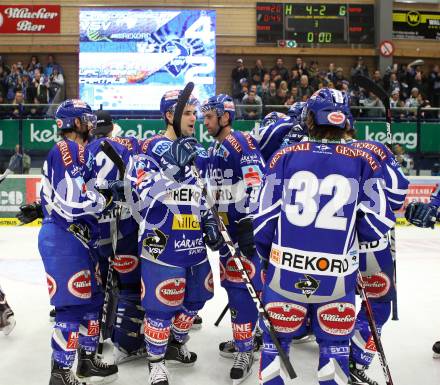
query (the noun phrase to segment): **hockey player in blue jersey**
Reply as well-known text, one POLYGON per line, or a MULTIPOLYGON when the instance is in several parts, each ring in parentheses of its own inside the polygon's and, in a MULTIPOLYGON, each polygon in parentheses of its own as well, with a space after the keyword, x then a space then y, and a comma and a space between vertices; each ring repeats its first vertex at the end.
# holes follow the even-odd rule
MULTIPOLYGON (((234 119, 235 110, 232 98, 227 95, 221 94, 210 98, 201 106, 204 117, 204 123, 209 133, 215 140, 208 150, 209 156, 208 176, 218 210, 224 221, 233 242, 238 245, 244 265, 257 291, 261 289, 261 283, 260 264, 255 252, 253 241, 252 215, 257 206, 256 201, 261 183, 264 166, 264 161, 255 141, 250 135, 237 131, 233 132, 231 124, 234 119)), ((254 358, 253 353, 254 348, 253 333, 257 320, 257 310, 245 286, 235 263, 227 247, 223 247, 220 251, 221 284, 227 291, 230 310, 233 335, 234 361, 230 372, 230 376, 234 384, 238 384, 250 374, 254 358)), ((221 343, 219 347, 221 354, 231 350, 231 341, 221 343)))
POLYGON ((145 309, 144 331, 150 375, 149 379, 150 385, 168 385, 169 377, 165 364, 191 366, 195 363, 198 355, 189 351, 186 345, 189 330, 197 313, 213 295, 213 278, 207 255, 206 245, 216 251, 223 243, 223 239, 212 216, 206 209, 200 187, 196 182, 191 166, 194 162, 204 178, 207 158, 206 150, 198 144, 193 136, 195 127, 197 100, 191 96, 183 111, 181 122, 182 137, 177 138, 173 125, 175 108, 181 91, 173 90, 165 93, 161 100, 160 108, 166 123, 166 129, 163 135, 155 135, 141 143, 141 154, 132 173, 133 189, 133 207, 139 214, 140 227, 139 246, 141 256, 142 294, 142 304, 145 309))
MULTIPOLYGON (((310 139, 286 147, 276 152, 267 164, 264 182, 259 200, 259 211, 254 220, 255 243, 259 255, 267 265, 266 279, 263 291, 263 301, 282 345, 287 353, 293 337, 303 334, 307 312, 311 312, 313 330, 320 348, 318 379, 321 385, 349 384, 349 345, 355 325, 355 291, 359 262, 358 241, 368 242, 380 239, 394 224, 394 216, 388 204, 382 185, 382 167, 368 152, 348 146, 343 139, 350 128, 342 108, 342 95, 334 90, 320 89, 307 102, 306 123, 310 139)), ((263 347, 261 359, 260 378, 261 383, 270 385, 283 384, 287 377, 267 330, 263 329, 263 347)))
POLYGON ((262 121, 261 126, 257 127, 253 130, 252 135, 257 142, 262 155, 266 162, 273 154, 276 151, 285 145, 296 142, 299 142, 306 134, 306 130, 301 119, 301 113, 305 105, 305 102, 297 102, 290 107, 287 115, 277 112, 268 113, 262 121))
MULTIPOLYGON (((391 310, 391 301, 395 300, 396 295, 394 278, 395 274, 394 270, 393 253, 391 245, 391 233, 387 233, 379 240, 360 244, 359 250, 360 264, 359 269, 365 284, 365 289, 371 303, 373 314, 379 334, 390 316, 391 310)), ((346 138, 352 147, 362 150, 370 154, 381 165, 385 184, 384 189, 389 205, 393 211, 399 210, 403 204, 408 190, 409 181, 404 175, 400 166, 391 152, 384 144, 375 141, 359 140, 351 140, 355 130, 350 130, 346 138)), ((365 307, 362 306, 357 316, 354 334, 351 341, 351 348, 350 371, 352 385, 377 385, 377 383, 368 376, 366 372, 375 355, 375 347, 368 323, 365 307)), ((353 128, 353 121, 349 106, 348 94, 343 93, 345 109, 343 111, 353 128)))
POLYGON ((87 153, 83 146, 91 128, 96 124, 96 117, 86 103, 76 99, 64 101, 58 108, 55 115, 58 128, 62 139, 50 151, 43 167, 41 201, 44 217, 38 240, 39 250, 44 264, 51 303, 56 308, 56 319, 52 337, 53 363, 49 385, 80 384, 71 370, 76 355, 76 351, 79 347, 78 364, 76 373, 83 381, 108 382, 117 378, 117 366, 104 364, 96 355, 99 332, 99 312, 102 305, 102 295, 99 289, 95 275, 96 264, 90 256, 89 247, 93 247, 92 241, 97 239, 96 228, 96 215, 103 211, 108 203, 104 196, 86 184, 90 172, 87 153))
MULTIPOLYGON (((136 357, 145 351, 143 347, 143 335, 141 331, 144 315, 140 302, 141 289, 140 284, 140 264, 137 241, 138 231, 138 224, 127 207, 122 207, 120 219, 116 228, 116 208, 108 210, 98 218, 99 236, 99 242, 96 251, 99 261, 100 270, 103 287, 106 288, 106 283, 110 258, 114 258, 113 264, 114 270, 114 283, 110 287, 117 286, 111 292, 107 312, 106 326, 103 330, 105 339, 111 337, 114 347, 114 359, 117 364, 136 357), (117 227, 118 231, 118 238, 116 250, 116 255, 113 256, 112 237, 117 227)), ((108 141, 120 156, 127 168, 138 154, 139 143, 135 137, 113 137, 114 123, 108 111, 96 111, 97 121, 96 127, 92 132, 95 139, 88 144, 86 148, 92 156, 91 168, 93 176, 96 180, 95 184, 98 188, 118 179, 119 174, 115 165, 101 149, 102 141, 108 141)))

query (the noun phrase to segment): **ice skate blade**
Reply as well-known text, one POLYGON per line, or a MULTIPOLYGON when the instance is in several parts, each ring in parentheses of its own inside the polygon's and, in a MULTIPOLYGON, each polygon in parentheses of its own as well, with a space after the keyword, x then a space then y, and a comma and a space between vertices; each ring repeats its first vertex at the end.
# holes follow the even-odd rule
POLYGON ((98 376, 85 377, 81 377, 77 376, 80 382, 84 382, 85 384, 90 385, 107 384, 116 381, 118 378, 118 373, 117 373, 112 374, 112 375, 104 377, 98 376))
POLYGON ((194 366, 194 365, 196 361, 191 363, 183 363, 179 361, 173 360, 169 360, 165 359, 166 367, 171 368, 185 368, 194 366))
POLYGON ((435 353, 434 351, 433 356, 433 358, 436 359, 440 359, 440 353, 435 353))
POLYGON ((232 379, 232 385, 238 385, 244 382, 252 373, 252 369, 250 369, 248 373, 243 376, 242 378, 238 379, 232 379))

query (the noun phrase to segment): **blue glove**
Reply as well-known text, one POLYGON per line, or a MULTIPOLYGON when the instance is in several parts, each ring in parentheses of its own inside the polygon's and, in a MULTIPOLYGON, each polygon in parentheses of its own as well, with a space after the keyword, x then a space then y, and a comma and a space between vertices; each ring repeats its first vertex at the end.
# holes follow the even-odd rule
POLYGON ((160 161, 160 164, 165 173, 174 178, 178 182, 185 180, 185 167, 193 161, 197 155, 197 152, 195 148, 197 141, 194 137, 183 137, 174 141, 168 151, 164 153, 160 161))
POLYGON ((427 228, 429 227, 434 228, 437 218, 437 214, 438 206, 431 203, 425 203, 412 201, 407 207, 405 211, 405 218, 412 224, 418 227, 427 228))
POLYGON ((219 229, 217 222, 210 211, 206 211, 202 216, 202 229, 204 233, 204 242, 212 251, 216 251, 220 249, 224 244, 224 240, 222 235, 219 229))

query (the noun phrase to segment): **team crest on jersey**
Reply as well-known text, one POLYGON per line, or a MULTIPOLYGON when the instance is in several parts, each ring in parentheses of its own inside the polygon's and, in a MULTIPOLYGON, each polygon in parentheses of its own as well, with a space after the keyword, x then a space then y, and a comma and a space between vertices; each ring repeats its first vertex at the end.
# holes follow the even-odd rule
POLYGON ((297 289, 301 290, 304 295, 308 298, 316 292, 319 287, 320 283, 320 281, 315 279, 310 275, 305 274, 305 279, 302 279, 295 283, 294 287, 297 289))
POLYGON ((183 302, 185 294, 186 280, 185 278, 172 278, 162 282, 157 285, 155 292, 157 299, 162 303, 169 306, 180 306, 183 302))
POLYGON ((277 332, 286 333, 290 333, 294 332, 300 328, 304 321, 307 313, 307 309, 301 305, 285 302, 270 302, 265 307, 269 315, 271 321, 274 327, 277 332))
POLYGON ((139 262, 137 257, 133 255, 116 255, 114 259, 114 269, 118 272, 124 274, 134 271, 138 265, 139 262))
POLYGON ((147 252, 156 259, 161 255, 165 248, 168 240, 169 236, 164 234, 161 230, 157 229, 153 229, 154 234, 148 234, 148 237, 144 239, 142 243, 147 252))
POLYGON ((319 307, 317 311, 317 316, 319 324, 322 330, 332 335, 343 336, 350 334, 355 326, 356 314, 356 310, 354 304, 340 302, 338 303, 332 303, 319 307))
MULTIPOLYGON (((226 267, 226 278, 228 281, 238 283, 243 282, 241 274, 235 262, 233 257, 231 257, 227 260, 226 267)), ((251 280, 255 275, 256 270, 255 266, 253 262, 246 258, 242 257, 242 264, 251 280)))
POLYGON ((326 153, 330 153, 329 150, 331 150, 331 147, 325 144, 321 144, 314 147, 316 148, 320 151, 318 152, 326 153))
POLYGON ((78 298, 87 299, 91 298, 92 293, 91 286, 91 274, 89 270, 81 270, 73 275, 68 282, 68 289, 71 294, 78 298))
POLYGON ((387 294, 391 286, 391 282, 388 276, 384 272, 380 272, 370 276, 363 276, 364 286, 365 284, 365 290, 369 298, 378 298, 382 297, 387 294))
POLYGON ((55 294, 57 290, 57 285, 55 280, 53 277, 46 273, 47 284, 50 298, 52 298, 55 294))

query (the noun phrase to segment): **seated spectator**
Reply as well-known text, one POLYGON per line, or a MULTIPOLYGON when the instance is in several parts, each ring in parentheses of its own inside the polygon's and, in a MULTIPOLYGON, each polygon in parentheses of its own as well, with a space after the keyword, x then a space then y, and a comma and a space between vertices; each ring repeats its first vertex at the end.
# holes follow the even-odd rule
POLYGON ((329 81, 334 82, 334 81, 336 74, 336 68, 335 63, 331 62, 329 65, 327 74, 326 78, 327 77, 329 81))
POLYGON ((312 60, 307 70, 308 70, 308 76, 310 81, 312 82, 314 78, 316 78, 319 72, 318 62, 314 60, 312 60))
POLYGON ((298 89, 298 94, 300 98, 301 102, 306 100, 313 94, 313 90, 311 86, 309 84, 309 80, 307 75, 302 75, 300 79, 300 83, 298 89))
POLYGON ((262 110, 262 106, 261 101, 256 99, 256 92, 253 90, 249 90, 248 94, 243 97, 242 104, 243 105, 242 110, 242 115, 243 119, 248 120, 256 120, 261 119, 262 110))
POLYGON ((261 59, 257 59, 255 63, 255 67, 251 70, 251 83, 259 85, 263 80, 264 75, 268 72, 267 71, 264 67, 261 59))
POLYGON ((300 76, 303 75, 308 75, 307 65, 306 64, 301 57, 298 57, 297 56, 295 65, 292 67, 298 70, 300 76))
POLYGON ((294 96, 291 94, 290 94, 287 99, 285 103, 283 104, 288 107, 289 107, 293 105, 296 101, 294 96))
POLYGON ((295 86, 298 86, 300 81, 300 76, 299 72, 297 68, 293 67, 291 70, 291 77, 288 83, 288 88, 290 89, 295 86))
POLYGON ((342 82, 343 80, 347 80, 344 75, 342 67, 338 67, 336 70, 333 80, 333 83, 336 85, 337 82, 342 82))
POLYGON ((274 73, 274 77, 272 80, 277 82, 277 86, 282 80, 288 81, 289 76, 287 68, 284 67, 284 62, 282 58, 277 58, 276 61, 275 65, 271 70, 271 76, 272 78, 272 73, 274 73))
POLYGON ((412 109, 413 110, 407 111, 407 117, 413 119, 415 119, 417 114, 417 109, 422 102, 422 98, 418 89, 418 88, 415 87, 411 89, 411 93, 409 98, 406 99, 405 103, 405 107, 412 109))
POLYGON ((396 90, 400 91, 401 85, 397 78, 397 74, 394 72, 392 72, 389 77, 389 82, 388 91, 391 95, 393 91, 396 90))
MULTIPOLYGON (((49 78, 49 95, 51 103, 52 101, 59 90, 62 90, 59 92, 62 92, 64 85, 64 79, 63 75, 59 72, 59 67, 57 66, 53 66, 53 70, 52 73, 49 78)), ((63 99, 65 98, 60 98, 63 99)))
POLYGON ((278 99, 277 92, 277 87, 275 82, 271 81, 269 87, 269 92, 263 95, 264 112, 264 116, 265 115, 269 112, 273 111, 273 105, 278 105, 280 100, 278 99), (270 106, 271 107, 266 107, 266 106, 270 106))
POLYGON ((310 84, 313 90, 315 91, 321 88, 326 87, 327 87, 328 81, 327 77, 325 76, 327 75, 325 71, 319 71, 316 77, 311 80, 310 84))
POLYGON ((11 103, 15 106, 12 107, 11 117, 14 118, 22 118, 26 116, 27 116, 27 110, 24 105, 24 96, 22 91, 17 89, 13 102, 11 103))
POLYGON ((397 143, 393 147, 393 152, 398 163, 400 163, 402 170, 405 175, 409 175, 410 171, 413 167, 414 166, 412 157, 406 153, 405 149, 402 145, 397 143))
POLYGON ((232 84, 232 92, 233 98, 237 99, 241 99, 243 98, 238 95, 241 93, 242 84, 241 86, 241 82, 242 78, 249 79, 249 71, 244 65, 243 59, 240 58, 236 60, 236 67, 232 70, 231 74, 232 84))
POLYGON ((375 70, 373 73, 372 78, 373 81, 379 86, 383 88, 384 88, 384 83, 382 78, 381 73, 379 70, 375 70))
POLYGON ((34 76, 34 72, 37 68, 41 70, 42 67, 38 60, 38 57, 34 55, 30 57, 32 58, 31 59, 26 69, 26 70, 31 78, 34 76))
POLYGON ((301 101, 301 96, 300 98, 298 88, 297 86, 293 86, 290 91, 290 98, 294 99, 293 100, 293 103, 301 101))
POLYGON ((265 73, 263 77, 263 80, 261 84, 257 85, 257 94, 262 98, 263 98, 265 94, 269 92, 270 78, 270 77, 269 73, 265 73))
POLYGON ((48 61, 44 69, 44 75, 48 80, 53 70, 53 68, 56 64, 57 65, 61 74, 65 73, 64 72, 62 68, 55 60, 54 55, 50 54, 47 57, 47 61, 48 61))
POLYGON ((392 119, 396 121, 403 120, 405 119, 405 112, 403 109, 393 110, 396 108, 400 108, 404 107, 404 103, 400 99, 400 93, 399 89, 394 89, 391 93, 390 101, 390 105, 391 109, 392 119))

